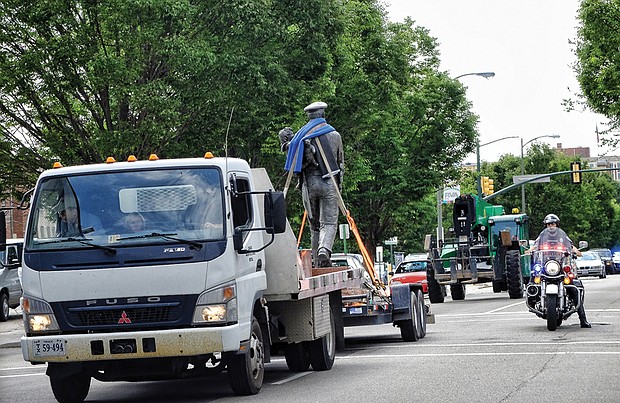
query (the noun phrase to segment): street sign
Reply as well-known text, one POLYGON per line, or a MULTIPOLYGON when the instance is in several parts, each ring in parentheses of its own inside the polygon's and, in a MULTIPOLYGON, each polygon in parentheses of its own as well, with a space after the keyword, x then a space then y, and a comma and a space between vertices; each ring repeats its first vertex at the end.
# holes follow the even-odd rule
POLYGON ((339 227, 339 238, 342 239, 348 239, 350 235, 349 229, 349 225, 347 224, 340 224, 339 227))
MULTIPOLYGON (((514 184, 518 184, 523 182, 527 180, 542 175, 540 174, 536 175, 517 175, 513 176, 513 182, 514 184)), ((550 177, 544 177, 527 183, 546 183, 550 182, 550 177)))
POLYGON ((398 241, 397 237, 392 237, 384 242, 384 244, 394 246, 392 245, 397 245, 398 241))
POLYGON ((453 187, 447 188, 445 188, 443 192, 443 203, 453 203, 455 199, 459 197, 460 195, 460 185, 458 185, 453 187))

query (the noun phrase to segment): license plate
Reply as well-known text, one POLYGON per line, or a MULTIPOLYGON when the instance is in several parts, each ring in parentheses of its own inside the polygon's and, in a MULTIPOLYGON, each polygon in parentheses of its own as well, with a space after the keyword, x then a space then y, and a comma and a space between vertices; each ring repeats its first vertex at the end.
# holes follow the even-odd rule
POLYGON ((34 356, 38 357, 47 356, 66 356, 66 341, 61 339, 46 339, 44 340, 39 340, 33 341, 34 356))
POLYGON ((349 311, 350 314, 362 314, 363 312, 362 308, 360 307, 352 307, 354 308, 350 308, 349 311))

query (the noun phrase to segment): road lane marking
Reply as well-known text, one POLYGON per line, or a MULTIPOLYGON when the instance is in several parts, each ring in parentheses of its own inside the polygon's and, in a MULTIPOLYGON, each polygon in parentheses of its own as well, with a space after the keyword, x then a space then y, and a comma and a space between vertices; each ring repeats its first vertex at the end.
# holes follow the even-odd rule
MULTIPOLYGON (((416 347, 428 347, 433 348, 442 347, 452 347, 456 348, 469 347, 499 347, 526 346, 536 346, 543 347, 548 346, 569 345, 573 346, 578 345, 603 345, 620 346, 620 341, 564 341, 562 342, 559 341, 555 342, 507 342, 485 343, 460 343, 438 344, 429 344, 427 343, 417 344, 416 347)), ((409 345, 409 343, 405 344, 397 345, 381 345, 380 348, 402 348, 409 345)), ((346 351, 357 350, 368 350, 369 347, 354 347, 348 348, 347 346, 346 351)))
POLYGON ((515 306, 520 305, 524 303, 523 301, 519 301, 519 302, 514 303, 506 306, 494 309, 485 313, 486 314, 492 314, 505 309, 515 306))
POLYGON ((8 375, 0 376, 0 379, 11 378, 23 377, 28 376, 41 375, 45 375, 44 371, 40 373, 23 374, 15 375, 8 375))
POLYGON ((414 358, 447 357, 464 357, 487 356, 521 356, 544 355, 607 355, 620 356, 620 351, 616 352, 597 351, 587 352, 564 351, 562 352, 507 352, 503 353, 491 352, 486 353, 482 352, 478 353, 433 353, 411 354, 383 355, 362 355, 338 356, 335 358, 339 360, 366 359, 375 359, 414 358))
MULTIPOLYGON (((533 315, 528 311, 506 312, 496 312, 509 307, 514 306, 521 304, 526 304, 523 302, 519 302, 505 307, 495 309, 491 311, 486 312, 470 313, 453 313, 439 314, 435 313, 435 317, 473 317, 487 315, 497 316, 508 315, 514 316, 515 315, 533 315)), ((620 309, 592 309, 588 308, 587 311, 589 313, 600 312, 607 313, 620 312, 620 309)))
POLYGON ((307 372, 302 372, 276 382, 271 383, 271 385, 280 385, 294 380, 310 374, 313 372, 311 371, 305 371, 307 372))

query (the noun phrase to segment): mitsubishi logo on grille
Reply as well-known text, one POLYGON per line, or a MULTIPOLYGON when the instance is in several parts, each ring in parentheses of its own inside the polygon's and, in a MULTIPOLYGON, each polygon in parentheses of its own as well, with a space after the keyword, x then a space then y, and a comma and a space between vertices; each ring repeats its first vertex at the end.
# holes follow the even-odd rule
POLYGON ((118 324, 129 324, 131 323, 131 319, 127 317, 127 315, 125 311, 123 311, 120 318, 119 317, 118 324))

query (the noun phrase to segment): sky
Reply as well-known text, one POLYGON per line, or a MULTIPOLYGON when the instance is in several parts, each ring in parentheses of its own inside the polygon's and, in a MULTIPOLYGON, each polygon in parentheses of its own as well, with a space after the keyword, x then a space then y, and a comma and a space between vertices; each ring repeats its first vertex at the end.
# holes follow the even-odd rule
MULTIPOLYGON (((402 22, 407 16, 430 31, 430 35, 438 40, 441 57, 441 69, 454 77, 474 72, 495 72, 495 77, 487 79, 472 75, 458 78, 467 88, 467 98, 473 103, 473 111, 479 116, 480 156, 482 161, 497 161, 502 154, 521 155, 521 138, 524 144, 538 136, 559 135, 559 138, 542 138, 535 141, 547 143, 554 148, 561 142, 563 148, 589 147, 591 156, 620 154, 597 144, 596 127, 605 128, 606 117, 587 111, 566 111, 561 101, 568 98, 576 99, 579 88, 572 66, 577 61, 570 41, 577 37, 579 0, 384 0, 391 21, 402 22), (520 137, 483 145, 498 139, 510 136, 520 137)), ((467 157, 466 162, 476 163, 475 153, 467 157)), ((525 154, 533 142, 525 145, 525 154)))

